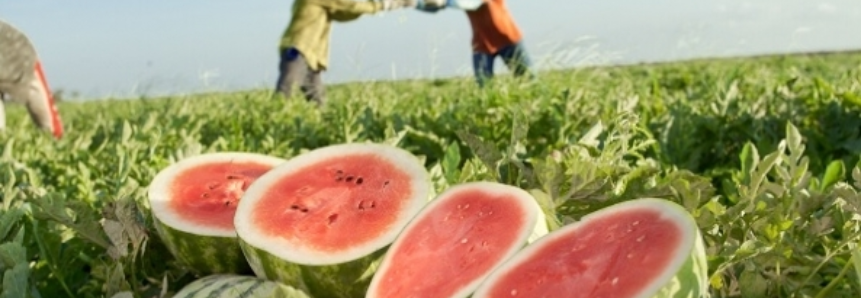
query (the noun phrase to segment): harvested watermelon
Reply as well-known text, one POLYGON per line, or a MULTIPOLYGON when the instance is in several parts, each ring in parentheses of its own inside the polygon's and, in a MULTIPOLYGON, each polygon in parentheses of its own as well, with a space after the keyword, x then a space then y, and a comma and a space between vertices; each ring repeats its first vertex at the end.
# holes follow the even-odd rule
POLYGON ((527 244, 530 237, 538 230, 537 236, 547 233, 547 226, 539 206, 532 196, 521 188, 494 182, 473 182, 453 186, 442 193, 418 214, 402 232, 388 250, 371 283, 366 297, 373 298, 425 297, 430 298, 467 297, 492 270, 527 244))
POLYGON ((707 267, 703 241, 695 221, 687 211, 677 204, 666 200, 647 198, 619 203, 584 216, 581 221, 560 228, 535 241, 503 263, 479 286, 472 297, 610 297, 614 298, 679 297, 700 297, 707 294, 708 286, 707 267))
POLYGON ((431 189, 429 174, 417 157, 402 149, 389 145, 366 143, 333 145, 313 150, 294 157, 260 177, 246 192, 238 207, 235 218, 235 226, 241 245, 252 268, 258 277, 279 281, 306 291, 313 297, 363 297, 377 264, 387 248, 406 225, 429 201, 431 189))
POLYGON ((216 274, 203 277, 193 281, 185 286, 172 297, 175 298, 235 298, 239 297, 252 298, 310 298, 307 294, 292 287, 275 282, 261 279, 252 276, 229 274, 216 274))
POLYGON ((157 232, 171 253, 184 265, 199 276, 220 273, 251 273, 250 269, 239 245, 233 225, 233 218, 238 202, 246 188, 258 177, 287 160, 266 155, 241 152, 221 152, 204 154, 185 158, 161 170, 153 179, 148 190, 148 197, 157 232))

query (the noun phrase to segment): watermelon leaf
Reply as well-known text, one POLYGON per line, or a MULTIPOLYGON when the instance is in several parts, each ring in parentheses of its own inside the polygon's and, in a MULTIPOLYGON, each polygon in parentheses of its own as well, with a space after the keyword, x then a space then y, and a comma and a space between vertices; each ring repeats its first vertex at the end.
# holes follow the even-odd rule
POLYGON ((757 272, 753 270, 743 270, 739 278, 739 289, 741 292, 742 297, 758 298, 763 297, 767 297, 766 293, 768 288, 767 282, 763 276, 757 272))
POLYGON ((15 240, 6 242, 0 244, 0 269, 4 269, 2 273, 3 277, 2 286, 2 292, 0 292, 0 298, 27 298, 27 289, 29 285, 30 268, 27 259, 27 253, 26 249, 22 244, 23 240, 24 228, 21 227, 15 240))
POLYGON ((844 179, 845 174, 845 170, 844 165, 842 160, 835 160, 830 163, 827 168, 822 178, 822 181, 820 187, 820 191, 824 191, 839 181, 844 179))
POLYGON ((496 147, 489 143, 482 140, 476 135, 472 134, 465 130, 460 130, 456 131, 457 136, 472 150, 473 154, 481 160, 487 168, 494 179, 498 179, 500 174, 496 171, 498 163, 503 159, 502 155, 496 147))
POLYGON ((19 223, 23 215, 23 211, 19 208, 13 208, 2 211, 2 215, 0 215, 0 241, 5 242, 10 233, 19 223))
MULTIPOLYGON (((857 243, 851 248, 851 258, 853 266, 855 270, 856 280, 858 288, 861 289, 861 247, 861 243, 857 243)), ((861 290, 859 290, 859 295, 861 295, 861 290)))
POLYGON ((112 298, 134 298, 133 293, 128 291, 122 291, 124 292, 119 292, 110 297, 112 298))
POLYGON ((54 221, 64 225, 72 229, 79 235, 95 244, 100 246, 105 249, 111 248, 111 244, 99 225, 98 220, 90 213, 86 209, 88 208, 83 202, 77 201, 66 202, 63 196, 55 193, 50 193, 43 196, 31 196, 30 199, 34 206, 34 215, 37 219, 54 221), (74 217, 67 212, 67 208, 73 211, 74 217))
POLYGON ((27 288, 29 284, 28 278, 29 274, 29 268, 28 264, 24 262, 20 262, 10 269, 5 271, 3 275, 3 286, 2 293, 0 293, 0 298, 27 298, 27 288))
POLYGON ((458 182, 458 178, 460 174, 459 166, 461 161, 460 149, 458 144, 453 142, 447 146, 446 150, 441 163, 445 178, 449 185, 452 185, 458 182))

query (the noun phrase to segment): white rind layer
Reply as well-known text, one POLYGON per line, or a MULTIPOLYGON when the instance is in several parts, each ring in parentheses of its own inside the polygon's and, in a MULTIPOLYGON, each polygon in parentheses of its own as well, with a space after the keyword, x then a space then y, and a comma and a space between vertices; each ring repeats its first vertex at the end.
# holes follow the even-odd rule
MULTIPOLYGON (((502 253, 499 263, 503 262, 522 249, 533 236, 540 237, 543 230, 546 235, 547 228, 545 218, 541 209, 534 198, 527 192, 520 188, 500 183, 484 181, 480 182, 472 182, 455 185, 445 190, 435 199, 430 202, 408 225, 400 235, 406 235, 412 232, 424 218, 433 214, 436 206, 451 198, 456 198, 461 192, 476 190, 489 194, 495 197, 500 196, 505 199, 513 198, 515 202, 519 204, 523 212, 522 216, 526 218, 525 223, 516 233, 518 234, 517 240, 520 245, 514 245, 502 253)), ((383 275, 387 272, 391 262, 390 259, 396 255, 391 252, 396 252, 404 243, 398 239, 393 243, 372 280, 366 297, 371 298, 378 296, 378 285, 383 275)), ((487 273, 476 278, 451 297, 468 297, 493 269, 492 267, 487 273)))
POLYGON ((172 164, 160 171, 153 179, 148 189, 148 197, 152 214, 165 224, 175 229, 189 233, 203 236, 236 237, 235 230, 204 225, 186 220, 169 206, 172 199, 171 194, 171 184, 182 171, 206 164, 219 164, 227 162, 239 162, 243 163, 250 162, 270 165, 274 167, 288 161, 284 159, 262 154, 243 152, 220 152, 216 153, 209 153, 187 157, 172 164))
POLYGON ((349 143, 321 147, 297 156, 261 176, 246 191, 237 208, 234 225, 238 236, 245 242, 250 245, 291 263, 303 265, 333 265, 362 258, 392 243, 402 229, 421 209, 428 201, 431 191, 430 175, 418 158, 402 148, 376 143, 349 143), (299 173, 308 167, 332 158, 367 154, 372 154, 389 162, 396 168, 409 176, 412 193, 403 209, 387 231, 374 240, 336 253, 328 253, 314 250, 302 245, 277 237, 271 237, 259 232, 252 217, 254 208, 268 190, 287 176, 299 173))
POLYGON ((533 257, 536 252, 540 251, 545 243, 557 241, 568 236, 572 232, 578 230, 592 220, 632 210, 654 210, 661 214, 661 218, 674 222, 682 233, 679 245, 671 255, 677 256, 660 271, 645 288, 641 289, 638 295, 630 298, 649 298, 672 280, 682 266, 690 257, 699 236, 698 229, 696 223, 689 213, 679 205, 666 200, 653 198, 641 198, 611 205, 582 217, 580 221, 564 226, 538 239, 496 268, 471 296, 477 298, 488 297, 488 291, 492 290, 500 277, 513 267, 518 266, 527 260, 533 257))

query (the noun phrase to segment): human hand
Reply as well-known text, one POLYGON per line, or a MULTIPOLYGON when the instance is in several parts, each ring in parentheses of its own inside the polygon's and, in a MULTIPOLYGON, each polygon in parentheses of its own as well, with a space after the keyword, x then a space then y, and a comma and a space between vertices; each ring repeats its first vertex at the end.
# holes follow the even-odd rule
POLYGON ((447 6, 447 0, 418 0, 416 8, 423 11, 430 12, 436 12, 443 9, 447 6))

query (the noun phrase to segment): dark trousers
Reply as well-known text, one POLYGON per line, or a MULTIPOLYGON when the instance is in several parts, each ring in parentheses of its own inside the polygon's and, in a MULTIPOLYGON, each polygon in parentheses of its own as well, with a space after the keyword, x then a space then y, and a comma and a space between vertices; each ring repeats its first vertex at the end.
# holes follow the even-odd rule
POLYGON ((321 71, 311 69, 302 54, 296 48, 287 48, 282 51, 279 66, 279 74, 275 89, 288 98, 292 97, 296 87, 298 86, 306 100, 316 102, 318 106, 325 102, 325 92, 321 77, 321 71))
POLYGON ((493 76, 494 62, 496 57, 500 57, 506 65, 512 72, 514 76, 519 77, 526 75, 532 79, 533 75, 531 71, 532 63, 528 54, 522 42, 519 42, 503 48, 492 54, 477 52, 473 52, 473 67, 476 80, 479 86, 483 87, 493 76))

